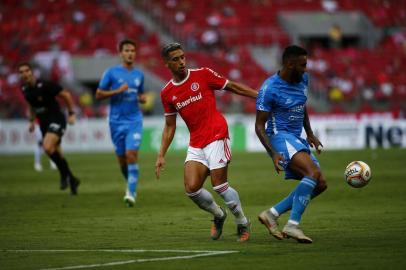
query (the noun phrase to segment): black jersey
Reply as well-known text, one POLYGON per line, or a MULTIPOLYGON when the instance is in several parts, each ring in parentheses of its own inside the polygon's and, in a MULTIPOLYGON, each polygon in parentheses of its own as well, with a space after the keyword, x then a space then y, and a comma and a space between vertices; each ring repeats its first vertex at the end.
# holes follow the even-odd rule
POLYGON ((30 105, 33 109, 36 115, 40 120, 43 119, 62 114, 62 112, 59 104, 55 97, 64 89, 60 85, 53 82, 37 79, 34 87, 27 84, 22 86, 22 91, 25 98, 30 105))

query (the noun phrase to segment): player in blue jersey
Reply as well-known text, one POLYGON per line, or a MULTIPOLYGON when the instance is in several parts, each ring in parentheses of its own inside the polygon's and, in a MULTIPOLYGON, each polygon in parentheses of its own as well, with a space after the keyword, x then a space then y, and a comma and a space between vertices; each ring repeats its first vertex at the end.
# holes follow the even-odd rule
POLYGON ((318 160, 310 151, 310 146, 314 147, 319 155, 323 145, 313 133, 306 109, 308 82, 308 74, 306 73, 307 55, 306 49, 293 45, 285 48, 282 58, 282 69, 276 74, 267 79, 263 84, 258 95, 256 106, 257 110, 255 128, 256 134, 272 159, 277 173, 284 170, 286 179, 295 179, 300 181, 296 188, 284 199, 259 215, 259 221, 265 225, 271 235, 280 240, 284 237, 296 239, 299 243, 312 243, 311 239, 304 234, 299 225, 303 213, 310 200, 324 191, 327 187, 325 178, 320 169, 318 160), (290 217, 282 232, 278 228, 277 218, 291 209, 290 217), (303 127, 307 136, 307 141, 301 137, 303 127))
POLYGON ((139 176, 138 157, 138 151, 141 143, 142 135, 142 113, 139 107, 138 103, 145 103, 146 97, 144 94, 144 76, 142 72, 134 67, 134 63, 136 54, 136 43, 128 38, 119 43, 119 52, 122 62, 120 65, 112 66, 105 71, 102 77, 96 92, 96 99, 101 99, 110 98, 110 102, 109 123, 111 136, 121 170, 127 182, 127 189, 124 198, 125 203, 131 208, 135 203, 136 195, 136 190, 139 176))

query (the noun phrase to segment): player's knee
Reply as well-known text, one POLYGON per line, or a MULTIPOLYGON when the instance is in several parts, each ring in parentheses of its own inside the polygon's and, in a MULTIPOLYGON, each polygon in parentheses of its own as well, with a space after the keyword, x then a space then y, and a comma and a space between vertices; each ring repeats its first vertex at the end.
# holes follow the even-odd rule
POLYGON ((125 155, 126 160, 127 164, 136 163, 138 160, 137 154, 136 154, 133 152, 127 152, 125 155))
POLYGON ((46 144, 43 144, 43 148, 46 154, 50 155, 54 153, 56 149, 57 148, 53 145, 48 143, 44 143, 46 144))
POLYGON ((196 184, 190 183, 185 183, 185 185, 184 185, 186 193, 190 194, 193 193, 197 192, 201 187, 201 186, 196 184))
POLYGON ((316 169, 312 169, 314 170, 309 171, 307 175, 308 176, 314 180, 314 181, 318 183, 319 181, 320 183, 321 174, 320 170, 316 169))

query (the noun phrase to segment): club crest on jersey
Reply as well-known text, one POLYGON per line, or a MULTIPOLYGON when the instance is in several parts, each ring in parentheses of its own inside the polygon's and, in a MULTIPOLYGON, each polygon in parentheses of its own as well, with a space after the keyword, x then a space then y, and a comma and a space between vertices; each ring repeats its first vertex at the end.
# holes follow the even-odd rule
POLYGON ((136 87, 139 87, 141 83, 140 79, 139 78, 135 78, 137 79, 134 79, 134 83, 136 87))
POLYGON ((199 84, 197 82, 193 82, 191 85, 191 90, 193 91, 197 91, 199 88, 199 84))
POLYGON ((172 97, 172 101, 176 100, 177 98, 178 97, 174 96, 172 97))

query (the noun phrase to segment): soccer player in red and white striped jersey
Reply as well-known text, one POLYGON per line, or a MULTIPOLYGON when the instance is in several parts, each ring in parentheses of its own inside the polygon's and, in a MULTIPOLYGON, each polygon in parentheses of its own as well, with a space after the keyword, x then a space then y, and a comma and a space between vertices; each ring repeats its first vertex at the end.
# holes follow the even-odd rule
POLYGON ((214 90, 227 90, 237 94, 253 98, 257 97, 257 91, 245 85, 236 82, 230 81, 208 68, 192 69, 187 69, 184 51, 179 43, 172 43, 165 46, 161 53, 166 65, 171 71, 173 78, 166 85, 161 92, 161 98, 165 113, 165 123, 160 150, 156 162, 156 175, 159 179, 161 169, 166 165, 164 157, 173 139, 176 128, 176 119, 177 113, 183 118, 190 132, 190 141, 184 168, 184 184, 187 195, 202 209, 213 214, 214 218, 211 233, 211 238, 216 241, 221 235, 224 222, 226 218, 226 211, 215 203, 212 194, 202 187, 206 178, 210 174, 213 188, 224 200, 227 206, 234 215, 237 226, 238 241, 245 241, 249 239, 250 233, 250 224, 243 212, 238 193, 228 184, 227 173, 228 164, 231 160, 230 142, 227 123, 223 115, 217 111, 214 90))

